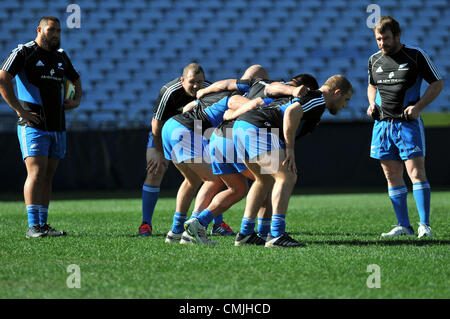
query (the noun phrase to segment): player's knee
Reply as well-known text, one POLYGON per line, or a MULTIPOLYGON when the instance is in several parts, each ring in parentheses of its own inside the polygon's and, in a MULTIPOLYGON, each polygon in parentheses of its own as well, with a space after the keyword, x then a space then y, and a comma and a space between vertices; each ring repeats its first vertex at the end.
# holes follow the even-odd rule
POLYGON ((248 192, 248 188, 246 184, 244 185, 237 185, 231 188, 231 195, 233 198, 234 199, 238 201, 242 199, 246 196, 248 192))
POLYGON ((384 174, 388 182, 389 181, 394 183, 394 184, 403 178, 403 167, 397 166, 389 166, 385 165, 383 168, 384 174))
POLYGON ((428 180, 427 179, 426 173, 424 168, 418 168, 414 167, 408 171, 408 174, 410 178, 413 182, 424 181, 428 180))

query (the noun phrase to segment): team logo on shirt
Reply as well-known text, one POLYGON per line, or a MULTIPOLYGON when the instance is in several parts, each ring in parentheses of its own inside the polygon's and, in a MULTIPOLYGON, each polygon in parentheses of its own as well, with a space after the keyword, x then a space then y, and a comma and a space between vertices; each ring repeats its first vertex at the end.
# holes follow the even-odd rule
POLYGON ((409 64, 407 63, 406 63, 404 64, 399 65, 398 70, 400 71, 405 70, 405 71, 410 69, 405 67, 409 64))
POLYGON ((390 80, 393 76, 394 78, 394 72, 390 72, 389 75, 390 80))
POLYGON ((55 72, 54 69, 51 69, 50 71, 50 75, 53 76, 55 72))

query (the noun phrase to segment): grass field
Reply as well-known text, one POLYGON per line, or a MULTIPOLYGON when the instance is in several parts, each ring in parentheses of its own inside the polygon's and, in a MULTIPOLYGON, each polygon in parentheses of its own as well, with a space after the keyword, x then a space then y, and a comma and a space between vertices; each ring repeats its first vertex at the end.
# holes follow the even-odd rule
MULTIPOLYGON (((68 236, 64 238, 25 239, 26 217, 22 201, 0 201, 0 298, 197 298, 201 299, 218 298, 242 299, 253 298, 449 298, 450 294, 450 191, 434 191, 432 195, 432 220, 433 238, 424 240, 412 239, 379 240, 379 233, 389 230, 395 219, 388 197, 383 193, 313 195, 296 195, 291 199, 286 230, 295 238, 307 244, 307 248, 291 249, 270 249, 262 247, 233 247, 234 238, 216 238, 221 244, 215 247, 191 246, 164 243, 165 234, 170 228, 174 206, 174 198, 160 198, 154 218, 154 237, 140 238, 136 236, 141 214, 141 202, 139 198, 103 199, 54 199, 50 208, 49 223, 56 228, 67 230, 68 236), (381 288, 368 288, 366 283, 370 274, 366 268, 373 263, 380 267, 381 288), (71 273, 66 270, 71 263, 80 267, 81 288, 68 288, 66 282, 71 273)), ((225 214, 225 219, 236 232, 239 228, 245 202, 241 201, 225 214)), ((418 218, 413 198, 409 193, 410 218, 416 231, 418 218)))

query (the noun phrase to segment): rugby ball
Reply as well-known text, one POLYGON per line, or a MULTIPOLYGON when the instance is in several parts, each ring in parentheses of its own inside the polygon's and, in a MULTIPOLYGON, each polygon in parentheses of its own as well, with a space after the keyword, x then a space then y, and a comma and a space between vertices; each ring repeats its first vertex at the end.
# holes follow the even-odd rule
POLYGON ((66 99, 74 99, 75 95, 75 87, 73 83, 69 80, 65 78, 63 83, 62 90, 63 91, 62 94, 65 100, 66 99))

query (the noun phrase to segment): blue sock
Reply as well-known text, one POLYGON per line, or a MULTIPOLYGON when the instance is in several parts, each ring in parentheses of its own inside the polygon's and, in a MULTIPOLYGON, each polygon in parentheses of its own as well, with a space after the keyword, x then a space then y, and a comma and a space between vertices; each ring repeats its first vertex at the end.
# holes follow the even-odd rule
POLYGON ((178 212, 175 212, 174 214, 172 227, 171 231, 174 233, 179 234, 183 232, 184 230, 184 223, 186 220, 186 214, 182 214, 178 212))
POLYGON ((258 218, 258 224, 257 228, 258 234, 262 237, 266 237, 270 231, 271 225, 271 218, 258 218))
POLYGON ((220 214, 220 215, 214 218, 214 225, 220 225, 223 221, 223 214, 220 214))
POLYGON ((271 236, 275 238, 280 236, 284 234, 285 232, 285 215, 273 214, 271 222, 271 236))
POLYGON ((28 226, 30 227, 41 224, 40 223, 39 216, 39 209, 40 205, 27 205, 26 208, 27 213, 28 217, 28 226))
POLYGON ((48 210, 49 206, 47 205, 40 205, 39 212, 39 222, 41 226, 45 225, 47 223, 48 215, 48 210))
POLYGON ((255 232, 255 226, 256 222, 255 219, 254 219, 243 217, 241 224, 240 234, 247 236, 250 235, 255 232))
POLYGON ((143 218, 143 222, 147 222, 150 225, 152 225, 152 218, 157 201, 159 196, 160 190, 159 186, 152 186, 145 184, 144 183, 142 190, 142 206, 143 218))
POLYGON ((415 199, 420 219, 420 222, 425 224, 429 226, 430 208, 430 203, 431 195, 430 184, 427 182, 421 182, 413 184, 413 195, 415 199))
POLYGON ((206 209, 202 211, 198 217, 200 224, 201 224, 205 227, 209 227, 208 226, 214 218, 214 216, 210 210, 206 209))
POLYGON ((398 186, 392 187, 388 189, 390 199, 394 208, 398 221, 398 225, 405 227, 409 227, 410 223, 408 214, 407 199, 407 187, 403 185, 404 186, 398 186))
POLYGON ((199 216, 201 212, 195 211, 193 211, 189 219, 195 218, 199 218, 197 217, 199 216))

